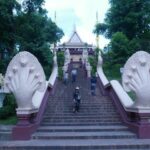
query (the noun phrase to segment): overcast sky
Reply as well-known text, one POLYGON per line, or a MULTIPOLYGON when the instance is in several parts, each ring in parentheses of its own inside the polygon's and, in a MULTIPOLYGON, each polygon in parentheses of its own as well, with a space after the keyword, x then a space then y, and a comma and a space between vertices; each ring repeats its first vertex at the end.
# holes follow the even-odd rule
MULTIPOLYGON (((54 15, 56 10, 56 22, 59 27, 62 28, 65 34, 66 35, 62 38, 61 42, 65 42, 68 41, 74 29, 74 26, 76 26, 76 29, 81 38, 83 42, 87 42, 90 44, 94 44, 96 43, 95 39, 95 35, 93 33, 94 26, 96 22, 96 11, 98 11, 99 22, 103 22, 103 20, 107 11, 109 7, 108 0, 44 0, 46 1, 45 6, 45 7, 48 11, 48 14, 52 19, 54 22, 54 15)), ((104 37, 100 36, 100 48, 102 48, 109 42, 104 37)))

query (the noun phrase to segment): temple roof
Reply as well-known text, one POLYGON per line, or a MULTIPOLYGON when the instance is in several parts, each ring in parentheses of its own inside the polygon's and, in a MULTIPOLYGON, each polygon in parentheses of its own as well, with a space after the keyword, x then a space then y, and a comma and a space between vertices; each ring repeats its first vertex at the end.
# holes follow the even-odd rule
POLYGON ((68 45, 75 45, 73 44, 78 45, 84 45, 86 43, 82 42, 82 41, 80 37, 77 32, 78 31, 74 31, 68 42, 65 43, 68 45))
POLYGON ((66 42, 57 46, 58 50, 60 48, 65 48, 63 47, 68 48, 85 48, 85 44, 87 48, 92 48, 93 50, 93 45, 92 44, 84 43, 81 39, 79 35, 75 29, 71 36, 69 40, 66 42))

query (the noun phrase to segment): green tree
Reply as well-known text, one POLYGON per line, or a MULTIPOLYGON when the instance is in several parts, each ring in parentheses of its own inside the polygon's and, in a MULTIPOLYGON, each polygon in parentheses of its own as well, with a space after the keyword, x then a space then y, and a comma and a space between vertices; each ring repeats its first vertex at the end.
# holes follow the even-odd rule
POLYGON ((63 68, 65 59, 64 52, 58 51, 57 54, 58 70, 58 76, 61 81, 63 78, 63 68))
POLYGON ((126 60, 127 59, 125 58, 129 56, 129 45, 128 47, 129 42, 128 38, 121 32, 116 32, 112 37, 110 45, 111 45, 111 55, 113 64, 117 63, 122 64, 124 64, 126 60), (123 56, 127 56, 125 57, 123 56))
POLYGON ((24 10, 24 12, 29 13, 29 14, 35 12, 43 13, 44 11, 45 10, 41 7, 44 5, 45 1, 46 0, 24 0, 23 2, 23 6, 22 6, 24 10))
POLYGON ((99 53, 101 50, 102 49, 96 48, 95 51, 94 55, 89 57, 88 60, 90 64, 90 65, 92 68, 91 73, 93 77, 96 73, 97 71, 97 69, 98 57, 99 53))
POLYGON ((15 1, 17 0, 0 0, 0 21, 1 19, 0 28, 0 72, 4 74, 7 66, 12 56, 14 51, 16 35, 15 26, 15 20, 16 22, 15 15, 16 17, 19 12, 20 8, 20 5, 15 1))
POLYGON ((0 44, 1 56, 2 60, 4 56, 4 51, 7 50, 8 54, 9 55, 10 55, 14 52, 13 51, 15 44, 15 19, 14 15, 19 11, 20 7, 20 5, 15 1, 17 0, 0 0, 0 17, 1 21, 0 26, 0 44))
POLYGON ((43 10, 44 0, 23 0, 22 4, 18 4, 15 0, 0 0, 0 16, 1 20, 0 29, 0 58, 1 56, 0 65, 0 72, 5 72, 8 63, 13 55, 19 51, 23 51, 25 50, 30 52, 34 54, 38 59, 44 68, 45 71, 47 75, 48 76, 50 72, 50 69, 52 65, 52 59, 53 55, 50 51, 50 45, 51 43, 55 43, 61 39, 63 35, 63 31, 59 28, 57 26, 47 15, 47 12, 44 8, 43 10), (8 58, 6 58, 4 52, 8 52, 8 58))
POLYGON ((52 56, 53 56, 50 50, 50 44, 55 43, 60 40, 63 35, 63 31, 59 28, 57 26, 54 22, 52 22, 50 18, 47 17, 47 13, 46 12, 42 7, 44 1, 40 0, 32 0, 34 1, 28 0, 24 0, 23 3, 23 11, 17 18, 16 26, 17 32, 17 43, 19 46, 19 50, 22 51, 28 51, 34 54, 38 59, 42 65, 47 76, 48 77, 50 73, 52 66, 52 56))
MULTIPOLYGON (((139 43, 138 47, 134 51, 141 49, 147 51, 149 51, 150 47, 150 41, 149 43, 150 35, 150 1, 148 0, 119 0, 109 0, 111 6, 106 15, 104 23, 97 24, 94 31, 96 33, 104 35, 108 38, 112 38, 113 34, 114 34, 117 32, 121 32, 131 41, 133 40, 135 44, 135 41, 139 43)), ((132 50, 134 49, 132 48, 131 48, 132 50)))

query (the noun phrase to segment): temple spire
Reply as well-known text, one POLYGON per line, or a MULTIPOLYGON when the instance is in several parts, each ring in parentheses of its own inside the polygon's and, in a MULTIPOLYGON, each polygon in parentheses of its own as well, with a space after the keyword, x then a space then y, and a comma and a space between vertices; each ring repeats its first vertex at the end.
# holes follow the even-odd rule
MULTIPOLYGON (((54 13, 54 20, 55 24, 57 24, 57 20, 56 17, 57 19, 56 10, 54 13)), ((57 43, 58 42, 54 42, 54 52, 57 44, 57 43)))
POLYGON ((57 21, 56 18, 57 18, 56 11, 54 13, 54 19, 55 25, 57 21))
POLYGON ((76 23, 74 23, 73 32, 76 32, 76 23))

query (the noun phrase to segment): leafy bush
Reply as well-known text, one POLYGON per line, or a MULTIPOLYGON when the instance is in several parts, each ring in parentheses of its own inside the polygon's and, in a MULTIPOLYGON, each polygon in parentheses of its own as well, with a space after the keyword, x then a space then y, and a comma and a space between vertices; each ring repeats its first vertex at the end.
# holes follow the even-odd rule
POLYGON ((9 95, 6 95, 3 103, 3 107, 1 108, 0 109, 0 119, 7 119, 8 117, 16 115, 16 107, 17 107, 15 99, 13 95, 11 94, 7 94, 9 95))
POLYGON ((2 73, 4 75, 6 71, 8 63, 8 61, 11 61, 9 60, 0 59, 0 73, 2 73))
POLYGON ((93 76, 96 74, 97 70, 98 56, 100 50, 101 49, 97 48, 96 47, 95 52, 93 56, 89 56, 88 60, 92 68, 91 73, 92 77, 93 76))
POLYGON ((94 56, 90 56, 89 59, 88 59, 90 64, 92 68, 91 73, 92 75, 96 75, 95 74, 97 70, 96 71, 97 67, 97 61, 94 56))
POLYGON ((104 73, 105 73, 107 78, 110 80, 115 79, 121 81, 121 77, 120 68, 123 67, 121 64, 116 64, 112 65, 108 62, 107 62, 103 64, 104 73))
POLYGON ((52 72, 52 69, 53 67, 51 63, 49 66, 43 66, 43 69, 45 73, 46 77, 47 81, 48 80, 52 72))
POLYGON ((63 69, 65 59, 64 54, 64 52, 57 52, 57 56, 58 68, 58 77, 61 81, 63 78, 63 72, 62 67, 63 69))
POLYGON ((64 54, 65 53, 60 51, 58 52, 57 53, 57 57, 58 67, 63 67, 65 59, 64 54))
POLYGON ((63 72, 62 67, 58 67, 58 79, 61 80, 63 79, 63 72))

